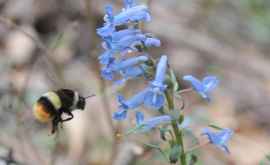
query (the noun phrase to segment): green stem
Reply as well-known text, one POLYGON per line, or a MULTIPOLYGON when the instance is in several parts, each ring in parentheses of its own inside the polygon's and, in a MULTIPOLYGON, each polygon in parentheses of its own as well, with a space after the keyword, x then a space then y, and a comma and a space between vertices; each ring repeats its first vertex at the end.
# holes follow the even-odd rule
MULTIPOLYGON (((181 165, 187 165, 186 160, 186 156, 184 148, 183 138, 183 134, 181 130, 179 130, 177 123, 178 122, 174 120, 171 122, 172 126, 176 139, 176 143, 181 146, 181 151, 180 155, 181 165)), ((171 94, 169 90, 168 89, 165 93, 166 98, 168 103, 168 106, 169 110, 173 111, 174 109, 174 104, 172 92, 171 94)))

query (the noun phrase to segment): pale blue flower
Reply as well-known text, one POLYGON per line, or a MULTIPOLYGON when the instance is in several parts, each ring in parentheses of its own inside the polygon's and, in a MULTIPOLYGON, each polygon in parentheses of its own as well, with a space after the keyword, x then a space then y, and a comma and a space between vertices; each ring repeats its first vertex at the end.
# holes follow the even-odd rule
POLYGON ((108 65, 114 62, 115 58, 114 57, 114 52, 111 50, 107 50, 105 51, 98 57, 100 64, 107 65, 108 65))
POLYGON ((115 50, 118 50, 119 52, 127 50, 134 50, 136 49, 135 46, 141 44, 142 44, 142 42, 146 40, 146 36, 145 35, 141 33, 136 33, 138 34, 133 35, 135 34, 126 35, 119 40, 117 41, 113 41, 111 45, 111 48, 115 50))
POLYGON ((211 144, 213 144, 222 150, 227 153, 230 153, 228 148, 227 145, 228 142, 231 138, 233 134, 233 130, 226 128, 223 129, 218 132, 214 132, 207 128, 205 128, 202 133, 202 135, 207 135, 208 138, 211 144))
POLYGON ((203 98, 209 101, 210 101, 209 93, 215 88, 216 88, 219 83, 219 80, 214 76, 208 76, 204 78, 203 79, 202 81, 198 80, 198 79, 191 75, 187 75, 183 77, 183 80, 188 81, 190 82, 194 90, 199 93, 202 97, 203 98))
POLYGON ((142 34, 141 34, 139 30, 133 29, 128 29, 121 31, 112 33, 111 37, 105 37, 103 38, 104 42, 103 41, 102 46, 105 50, 99 57, 99 62, 107 67, 109 65, 113 63, 115 59, 114 55, 118 53, 123 54, 127 54, 125 53, 129 50, 135 50, 134 46, 137 44, 141 43, 147 38, 142 34))
POLYGON ((137 78, 135 77, 143 76, 145 73, 145 71, 141 65, 137 66, 131 67, 130 68, 123 70, 120 71, 121 76, 122 74, 122 79, 120 80, 115 81, 116 86, 117 85, 121 85, 127 81, 128 80, 132 78, 137 78))
POLYGON ((137 125, 140 125, 144 120, 144 114, 141 112, 140 111, 136 111, 136 121, 137 125))
POLYGON ((128 36, 132 36, 140 34, 142 34, 141 30, 133 28, 128 28, 130 29, 125 29, 118 31, 117 31, 113 33, 112 32, 111 39, 112 37, 112 42, 117 42, 124 38, 124 37, 128 36))
POLYGON ((155 46, 160 46, 159 40, 155 38, 151 38, 151 39, 141 32, 140 30, 131 28, 133 29, 126 29, 119 31, 111 33, 113 34, 109 37, 107 37, 103 38, 104 42, 102 44, 103 48, 112 52, 117 53, 117 52, 123 55, 125 55, 129 50, 134 51, 138 51, 136 46, 145 44, 146 47, 155 46))
POLYGON ((147 132, 151 130, 161 124, 165 124, 170 122, 174 119, 171 116, 167 115, 158 116, 150 118, 146 120, 144 120, 144 118, 142 114, 141 113, 137 113, 136 115, 137 127, 139 128, 139 132, 147 132))
POLYGON ((113 22, 115 26, 119 25, 126 24, 129 22, 135 22, 142 21, 147 22, 151 20, 151 17, 148 8, 144 5, 137 5, 139 6, 135 6, 128 8, 124 9, 118 14, 114 16, 114 20, 113 22))
POLYGON ((125 109, 119 109, 118 111, 113 113, 113 119, 116 120, 122 120, 126 119, 127 115, 127 110, 125 109))
POLYGON ((146 92, 148 91, 146 90, 144 90, 138 93, 134 96, 128 100, 125 100, 123 96, 121 95, 117 95, 117 97, 119 104, 118 111, 113 114, 113 118, 116 120, 122 120, 126 118, 127 112, 130 109, 134 109, 138 107, 143 104, 146 92))
POLYGON ((111 5, 107 5, 105 8, 106 15, 105 15, 104 19, 105 23, 104 23, 103 27, 97 29, 97 34, 102 37, 107 37, 112 34, 115 30, 115 28, 113 24, 114 17, 113 14, 113 9, 111 5))
POLYGON ((157 109, 161 108, 164 104, 164 92, 167 86, 164 82, 166 77, 167 63, 167 56, 165 55, 161 56, 161 57, 157 66, 155 77, 154 81, 151 82, 149 87, 148 88, 148 92, 146 95, 144 104, 148 107, 153 109, 157 109))
POLYGON ((108 80, 113 80, 114 76, 115 73, 119 72, 125 79, 132 78, 136 77, 143 73, 143 70, 142 72, 138 71, 136 65, 137 65, 144 62, 148 60, 148 57, 146 56, 136 56, 138 57, 133 57, 125 60, 121 60, 117 62, 115 62, 110 65, 104 67, 101 72, 102 77, 108 80))
POLYGON ((156 47, 160 47, 161 43, 161 41, 159 39, 151 37, 148 37, 144 42, 145 46, 148 47, 154 47, 152 46, 156 47))
POLYGON ((135 29, 127 29, 116 32, 115 31, 112 35, 112 39, 110 43, 110 45, 111 49, 118 50, 118 51, 129 50, 137 51, 136 45, 143 45, 146 47, 159 47, 161 44, 159 39, 151 37, 149 37, 144 34, 139 30, 135 29))
POLYGON ((135 0, 123 0, 125 8, 128 9, 126 8, 130 8, 136 5, 135 0))
POLYGON ((106 37, 110 36, 114 31, 115 33, 115 27, 121 25, 126 24, 130 22, 146 21, 150 21, 151 19, 151 17, 149 11, 147 7, 143 5, 138 5, 136 6, 134 2, 129 0, 130 1, 125 1, 125 8, 118 14, 114 16, 113 13, 113 9, 111 5, 106 6, 105 10, 106 12, 106 14, 104 18, 105 23, 104 23, 103 27, 97 29, 97 34, 103 38, 106 37))

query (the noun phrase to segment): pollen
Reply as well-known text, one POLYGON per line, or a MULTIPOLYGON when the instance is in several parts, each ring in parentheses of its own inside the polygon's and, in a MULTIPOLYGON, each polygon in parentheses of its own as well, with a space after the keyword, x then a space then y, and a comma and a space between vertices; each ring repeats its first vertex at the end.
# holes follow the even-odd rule
POLYGON ((48 112, 46 112, 45 108, 42 104, 38 103, 37 102, 34 106, 33 111, 33 113, 36 119, 40 122, 44 123, 48 122, 51 116, 50 115, 48 112))
POLYGON ((115 135, 118 140, 120 140, 123 136, 124 135, 120 133, 116 133, 115 135))

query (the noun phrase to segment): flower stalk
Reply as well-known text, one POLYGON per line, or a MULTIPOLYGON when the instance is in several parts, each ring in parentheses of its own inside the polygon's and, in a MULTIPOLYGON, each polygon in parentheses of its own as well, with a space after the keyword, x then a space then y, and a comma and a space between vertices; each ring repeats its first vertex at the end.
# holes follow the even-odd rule
MULTIPOLYGON (((181 130, 180 130, 178 126, 177 121, 173 120, 172 119, 171 123, 175 137, 175 138, 177 145, 181 146, 181 151, 179 156, 181 164, 182 165, 187 165, 186 160, 186 156, 184 148, 183 138, 183 134, 181 130)), ((168 90, 166 90, 165 93, 165 97, 167 101, 168 105, 168 109, 171 111, 173 111, 175 107, 174 105, 173 94, 173 93, 168 90)))

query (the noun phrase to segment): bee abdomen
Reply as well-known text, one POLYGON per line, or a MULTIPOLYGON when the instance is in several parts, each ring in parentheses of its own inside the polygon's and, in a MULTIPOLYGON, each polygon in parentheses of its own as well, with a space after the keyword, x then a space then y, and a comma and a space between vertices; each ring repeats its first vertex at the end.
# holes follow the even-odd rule
POLYGON ((34 106, 34 114, 35 118, 41 122, 48 122, 51 117, 57 113, 57 111, 55 107, 51 101, 48 97, 43 96, 41 97, 40 97, 36 104, 34 106))
POLYGON ((39 103, 35 103, 33 111, 33 113, 36 119, 41 122, 48 122, 51 117, 51 114, 46 111, 44 105, 43 105, 39 103))
POLYGON ((54 92, 47 92, 39 98, 37 102, 34 106, 34 114, 35 118, 41 122, 47 122, 53 116, 57 114, 59 109, 62 107, 62 104, 59 96, 54 92))

